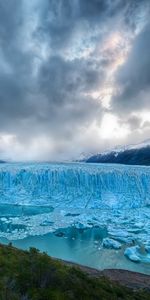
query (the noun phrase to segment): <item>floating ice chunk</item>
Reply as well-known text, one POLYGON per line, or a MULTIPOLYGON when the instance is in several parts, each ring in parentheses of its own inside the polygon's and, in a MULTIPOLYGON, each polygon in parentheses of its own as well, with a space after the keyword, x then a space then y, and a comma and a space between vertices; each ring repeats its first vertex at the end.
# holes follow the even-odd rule
POLYGON ((117 230, 114 229, 112 230, 110 230, 109 233, 112 237, 113 236, 118 237, 116 236, 121 237, 127 237, 125 238, 129 237, 129 233, 127 231, 120 229, 115 229, 117 230))
POLYGON ((124 254, 126 257, 132 261, 136 262, 140 262, 141 260, 139 252, 140 248, 138 245, 136 246, 130 247, 125 249, 124 254))
POLYGON ((121 244, 118 242, 114 240, 109 238, 104 238, 102 243, 104 248, 112 249, 116 249, 116 250, 121 248, 121 244))
POLYGON ((118 239, 117 240, 117 241, 128 244, 131 244, 135 241, 133 237, 122 237, 118 236, 114 238, 118 239))
POLYGON ((144 227, 143 222, 139 222, 137 223, 136 224, 135 222, 134 227, 139 228, 143 228, 144 227))
POLYGON ((132 228, 127 230, 131 233, 140 234, 138 233, 142 232, 142 228, 132 228))
POLYGON ((79 222, 75 224, 75 227, 78 229, 85 229, 87 227, 85 225, 79 222))
POLYGON ((93 242, 96 244, 100 243, 96 240, 93 242))
POLYGON ((1 219, 2 222, 6 222, 7 220, 7 218, 3 217, 1 219))
POLYGON ((46 220, 45 220, 39 225, 42 226, 51 226, 55 223, 54 222, 46 220))
POLYGON ((113 230, 109 230, 108 232, 111 237, 117 239, 119 241, 126 243, 131 243, 133 239, 131 235, 131 234, 128 233, 128 231, 126 231, 123 229, 124 230, 120 229, 111 229, 113 230))

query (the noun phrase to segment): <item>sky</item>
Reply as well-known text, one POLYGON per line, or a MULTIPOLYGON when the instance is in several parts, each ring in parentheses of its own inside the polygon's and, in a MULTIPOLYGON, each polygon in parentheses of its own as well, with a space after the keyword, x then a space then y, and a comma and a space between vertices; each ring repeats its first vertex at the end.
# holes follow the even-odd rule
POLYGON ((87 154, 101 152, 119 145, 138 143, 150 137, 150 0, 145 0, 0 0, 0 159, 6 159, 15 161, 28 160, 48 161, 77 159, 83 153, 87 154))

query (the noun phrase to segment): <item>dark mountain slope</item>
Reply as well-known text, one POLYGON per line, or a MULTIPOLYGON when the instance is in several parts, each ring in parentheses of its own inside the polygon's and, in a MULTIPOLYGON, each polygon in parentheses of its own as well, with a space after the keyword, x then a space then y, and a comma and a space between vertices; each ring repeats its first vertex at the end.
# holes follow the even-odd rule
POLYGON ((86 162, 91 163, 112 163, 119 164, 138 165, 144 165, 149 166, 150 164, 150 145, 148 145, 141 148, 127 149, 120 151, 111 151, 107 153, 103 153, 96 155, 94 155, 87 159, 86 162))

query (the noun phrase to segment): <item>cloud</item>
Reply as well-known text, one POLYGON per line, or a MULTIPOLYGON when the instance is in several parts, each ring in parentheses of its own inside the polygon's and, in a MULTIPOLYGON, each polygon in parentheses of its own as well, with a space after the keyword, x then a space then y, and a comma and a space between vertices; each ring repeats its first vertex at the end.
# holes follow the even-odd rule
POLYGON ((127 119, 126 123, 129 124, 130 128, 132 129, 130 130, 134 130, 141 127, 142 123, 142 119, 140 117, 136 116, 131 116, 127 119))
POLYGON ((116 83, 118 86, 117 92, 113 99, 113 106, 114 110, 123 114, 141 110, 143 107, 148 109, 150 106, 149 96, 150 90, 150 58, 149 54, 150 42, 149 35, 150 37, 150 22, 144 28, 137 36, 133 46, 127 60, 123 66, 119 68, 116 77, 116 83))
MULTIPOLYGON (((150 27, 147 23, 148 1, 110 0, 44 0, 33 0, 29 2, 25 0, 0 1, 0 127, 1 155, 16 159, 58 159, 74 157, 83 151, 97 151, 106 147, 106 141, 101 138, 101 123, 106 119, 108 98, 113 95, 110 109, 120 122, 120 116, 124 116, 118 126, 124 128, 128 125, 136 130, 140 125, 140 121, 127 115, 139 109, 149 107, 149 82, 150 78, 149 69, 149 35, 150 27), (117 87, 117 93, 113 94, 117 87)), ((116 141, 110 137, 109 144, 113 145, 116 141)))

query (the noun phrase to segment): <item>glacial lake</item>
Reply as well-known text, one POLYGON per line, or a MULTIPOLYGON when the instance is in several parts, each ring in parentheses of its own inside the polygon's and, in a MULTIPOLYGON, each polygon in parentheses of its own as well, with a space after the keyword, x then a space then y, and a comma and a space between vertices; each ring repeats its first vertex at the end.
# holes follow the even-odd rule
POLYGON ((35 247, 45 252, 54 257, 100 269, 111 268, 120 268, 150 274, 150 167, 75 163, 57 164, 27 164, 17 163, 15 164, 0 164, 0 243, 7 243, 11 242, 15 246, 22 249, 27 249, 30 247, 35 247))

